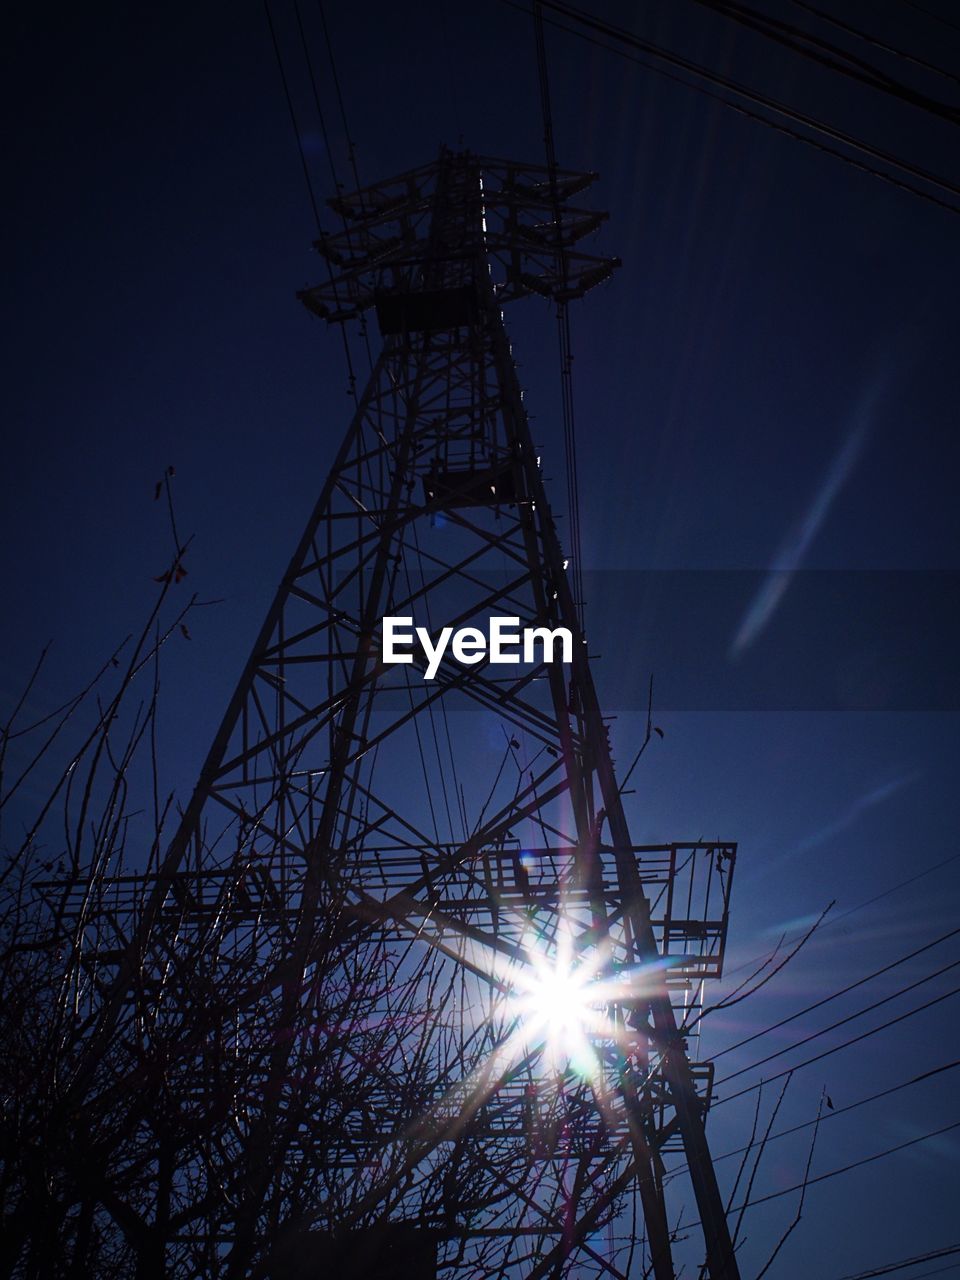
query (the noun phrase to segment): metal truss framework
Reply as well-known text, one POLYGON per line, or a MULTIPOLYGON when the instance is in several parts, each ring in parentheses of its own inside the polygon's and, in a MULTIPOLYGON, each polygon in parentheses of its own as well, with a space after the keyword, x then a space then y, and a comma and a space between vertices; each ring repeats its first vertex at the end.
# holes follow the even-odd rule
POLYGON ((425 1251, 424 1274, 550 1276, 582 1263, 595 1273, 621 1275, 634 1248, 623 1206, 638 1196, 653 1276, 675 1275, 662 1179, 667 1152, 681 1151, 699 1210, 707 1275, 733 1280, 739 1275, 704 1133, 712 1070, 689 1060, 682 1022, 722 966, 735 845, 638 846, 631 840, 583 640, 503 324, 502 303, 527 293, 572 299, 611 273, 616 264, 576 247, 602 218, 569 203, 594 177, 443 152, 435 163, 333 202, 345 229, 317 243, 331 269, 329 282, 300 296, 314 314, 341 321, 374 307, 385 341, 342 445, 228 707, 176 836, 158 867, 90 885, 43 885, 57 929, 82 938, 83 993, 94 1028, 62 1106, 84 1158, 75 1229, 80 1270, 112 1226, 144 1275, 301 1276, 318 1274, 345 1249, 425 1251), (551 1061, 549 1046, 525 1034, 510 994, 536 954, 552 959, 568 938, 575 960, 621 982, 587 1072, 551 1061), (522 626, 570 627, 575 637, 573 664, 461 665, 447 655, 432 682, 421 651, 410 665, 386 666, 380 659, 380 619, 410 614, 435 635, 442 626, 483 625, 490 614, 518 617, 522 626))

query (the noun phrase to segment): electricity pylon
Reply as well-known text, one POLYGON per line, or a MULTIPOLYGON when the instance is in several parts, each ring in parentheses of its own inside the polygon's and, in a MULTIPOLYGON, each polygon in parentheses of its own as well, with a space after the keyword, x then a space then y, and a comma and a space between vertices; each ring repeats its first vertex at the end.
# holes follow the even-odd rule
POLYGON ((572 203, 595 177, 443 151, 434 163, 330 202, 344 228, 318 241, 330 279, 300 295, 309 310, 333 323, 374 312, 384 341, 341 447, 271 606, 167 853, 151 870, 63 894, 59 919, 83 919, 85 966, 100 994, 94 1026, 60 1111, 98 1135, 83 1247, 93 1260, 114 1226, 116 1257, 135 1256, 137 1276, 487 1275, 559 1276, 578 1264, 620 1275, 641 1250, 656 1280, 675 1276, 663 1174, 675 1151, 696 1200, 707 1275, 733 1280, 739 1275, 704 1131, 712 1069, 688 1059, 685 1022, 722 966, 735 845, 638 846, 632 843, 561 543, 552 519, 502 316, 506 302, 535 293, 563 304, 610 276, 617 262, 583 253, 579 243, 604 217, 572 203), (484 626, 492 614, 574 635, 572 661, 503 665, 445 658, 431 681, 419 646, 405 665, 383 662, 382 618, 409 615, 435 637, 442 627, 484 626))

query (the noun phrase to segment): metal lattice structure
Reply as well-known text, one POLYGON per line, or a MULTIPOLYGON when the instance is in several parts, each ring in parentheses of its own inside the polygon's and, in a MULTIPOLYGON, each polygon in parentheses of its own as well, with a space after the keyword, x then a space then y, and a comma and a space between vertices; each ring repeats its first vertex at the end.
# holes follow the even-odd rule
POLYGON ((706 1274, 718 1280, 738 1275, 704 1133, 711 1065, 691 1063, 681 1025, 722 968, 735 845, 638 846, 631 840, 575 605, 502 319, 504 302, 533 293, 564 303, 611 275, 616 261, 582 253, 580 242, 603 218, 571 203, 594 177, 445 152, 434 163, 332 202, 344 229, 319 241, 330 281, 300 295, 310 311, 333 322, 375 311, 384 342, 329 476, 278 590, 168 852, 149 872, 41 884, 54 928, 82 941, 79 968, 93 1026, 60 1107, 64 1144, 99 1154, 73 1173, 80 1205, 70 1242, 78 1274, 308 1277, 327 1273, 404 1275, 548 1277, 579 1266, 615 1276, 640 1246, 658 1280, 675 1275, 663 1180, 667 1152, 681 1151, 700 1216, 706 1274), (410 614, 432 632, 515 616, 522 626, 572 629, 573 662, 466 666, 447 656, 431 681, 422 651, 402 666, 381 661, 381 619, 410 614), (515 989, 537 954, 550 964, 563 949, 616 990, 602 1005, 589 1068, 557 1060, 517 1013, 515 989), (643 1246, 624 1225, 632 1196, 642 1207, 643 1246))

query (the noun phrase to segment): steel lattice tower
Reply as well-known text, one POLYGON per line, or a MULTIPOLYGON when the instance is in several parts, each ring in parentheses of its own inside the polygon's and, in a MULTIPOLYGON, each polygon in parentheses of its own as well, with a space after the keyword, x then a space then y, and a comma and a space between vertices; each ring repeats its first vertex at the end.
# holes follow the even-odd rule
MULTIPOLYGON (((308 309, 332 322, 375 311, 384 342, 338 455, 269 611, 170 847, 153 871, 50 892, 59 921, 83 920, 84 964, 100 995, 95 1028, 62 1106, 63 1126, 80 1125, 101 1157, 89 1174, 88 1221, 117 1222, 138 1275, 301 1276, 342 1274, 413 1275, 556 1277, 579 1262, 614 1275, 626 1254, 624 1205, 638 1196, 653 1276, 674 1277, 663 1177, 667 1152, 681 1151, 699 1212, 707 1274, 715 1280, 739 1275, 704 1133, 711 1065, 691 1063, 678 1022, 722 965, 735 845, 635 846, 631 840, 559 538, 552 519, 503 320, 503 304, 531 292, 565 303, 609 276, 617 263, 582 252, 578 244, 603 218, 572 203, 594 176, 444 152, 432 164, 331 202, 345 229, 318 241, 330 281, 301 295, 308 309), (510 667, 445 661, 430 681, 419 649, 408 666, 381 661, 381 618, 411 614, 435 635, 443 626, 483 625, 490 614, 574 632, 573 662, 510 667), (512 993, 532 968, 561 956, 612 984, 587 1065, 565 1062, 525 1026, 512 993)), ((93 1252, 104 1227, 83 1237, 93 1252)))

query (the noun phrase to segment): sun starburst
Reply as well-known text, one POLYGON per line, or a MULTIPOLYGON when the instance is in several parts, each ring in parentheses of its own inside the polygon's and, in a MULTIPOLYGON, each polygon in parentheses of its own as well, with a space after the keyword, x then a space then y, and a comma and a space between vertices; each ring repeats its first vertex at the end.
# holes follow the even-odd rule
POLYGON ((527 964, 514 970, 510 975, 514 993, 507 1004, 510 1014, 516 1018, 518 1036, 528 1050, 542 1045, 545 1067, 562 1073, 569 1065, 584 1078, 597 1079, 601 1070, 595 1042, 617 1038, 618 1030, 608 1008, 622 985, 602 976, 607 966, 607 948, 595 947, 577 954, 571 930, 562 920, 551 953, 540 940, 531 938, 525 946, 527 964))

